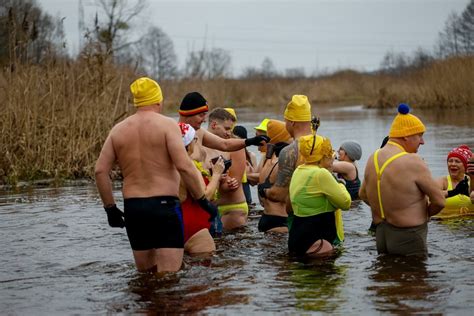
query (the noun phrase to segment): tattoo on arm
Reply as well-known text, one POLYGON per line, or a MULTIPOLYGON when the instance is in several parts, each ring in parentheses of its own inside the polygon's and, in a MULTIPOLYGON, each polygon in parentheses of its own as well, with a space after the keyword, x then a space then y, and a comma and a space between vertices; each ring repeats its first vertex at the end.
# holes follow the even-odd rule
POLYGON ((292 175, 296 167, 297 159, 297 154, 295 151, 295 146, 286 146, 280 153, 278 162, 279 166, 278 167, 278 171, 276 179, 274 186, 283 187, 289 187, 292 175))

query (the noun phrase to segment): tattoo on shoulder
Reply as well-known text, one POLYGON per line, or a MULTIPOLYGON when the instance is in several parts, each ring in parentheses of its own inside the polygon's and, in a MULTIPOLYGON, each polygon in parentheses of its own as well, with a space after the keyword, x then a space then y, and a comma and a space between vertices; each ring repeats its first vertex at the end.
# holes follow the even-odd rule
POLYGON ((280 187, 288 187, 290 183, 292 175, 296 167, 297 159, 297 153, 295 150, 295 146, 288 146, 281 150, 278 161, 278 171, 275 183, 274 185, 280 187))

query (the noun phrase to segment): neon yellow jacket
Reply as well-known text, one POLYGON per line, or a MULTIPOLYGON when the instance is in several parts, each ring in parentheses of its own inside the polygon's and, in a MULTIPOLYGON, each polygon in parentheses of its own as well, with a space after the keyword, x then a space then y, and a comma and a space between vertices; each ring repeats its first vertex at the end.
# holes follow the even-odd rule
POLYGON ((289 190, 292 207, 295 215, 301 217, 306 217, 316 215, 327 212, 331 212, 335 211, 339 208, 345 210, 349 209, 351 204, 351 197, 344 184, 338 182, 328 170, 315 165, 308 165, 304 164, 297 167, 292 177, 289 190))

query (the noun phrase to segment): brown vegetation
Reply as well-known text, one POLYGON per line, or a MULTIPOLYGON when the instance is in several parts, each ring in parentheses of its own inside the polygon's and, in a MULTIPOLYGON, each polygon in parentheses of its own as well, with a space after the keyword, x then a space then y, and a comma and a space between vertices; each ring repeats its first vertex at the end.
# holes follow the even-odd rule
MULTIPOLYGON (((0 76, 0 99, 2 106, 0 125, 1 132, 0 149, 3 154, 0 158, 0 182, 14 184, 20 180, 32 180, 42 178, 83 178, 92 176, 94 165, 103 142, 113 124, 134 112, 129 102, 129 85, 138 75, 129 70, 105 64, 97 59, 91 58, 70 62, 58 62, 48 65, 20 65, 14 72, 4 69, 0 76)), ((378 107, 394 106, 402 101, 417 107, 449 108, 454 107, 471 107, 474 100, 472 85, 474 73, 474 57, 465 57, 436 62, 427 68, 396 76, 369 74, 346 71, 318 79, 265 79, 247 80, 223 79, 206 81, 188 80, 161 82, 165 100, 165 113, 175 113, 184 94, 190 91, 200 91, 209 101, 211 107, 219 106, 283 108, 293 94, 307 94, 312 103, 362 104, 378 107)))

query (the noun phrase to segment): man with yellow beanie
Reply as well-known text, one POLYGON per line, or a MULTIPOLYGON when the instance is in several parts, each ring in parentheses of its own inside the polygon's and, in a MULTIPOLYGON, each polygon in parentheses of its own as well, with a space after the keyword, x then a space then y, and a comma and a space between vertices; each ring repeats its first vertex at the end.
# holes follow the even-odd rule
POLYGON ((312 125, 312 119, 311 106, 306 95, 293 95, 284 112, 285 124, 286 129, 294 140, 290 145, 282 149, 279 156, 279 168, 275 182, 271 188, 259 190, 259 195, 264 198, 277 202, 286 202, 288 197, 288 190, 293 172, 302 161, 298 153, 298 142, 299 138, 305 135, 313 134, 312 125))
POLYGON ((430 216, 435 215, 443 209, 445 202, 444 196, 422 158, 416 154, 420 145, 424 144, 423 135, 426 129, 424 125, 418 117, 409 113, 409 107, 405 104, 399 104, 398 113, 391 125, 388 142, 384 147, 377 150, 369 158, 366 165, 364 179, 359 193, 361 198, 371 207, 373 221, 376 225, 376 244, 378 253, 385 253, 403 255, 427 255, 426 239, 428 230, 427 225, 430 216))
POLYGON ((200 174, 189 157, 182 143, 180 129, 174 120, 160 114, 163 100, 161 89, 157 82, 147 77, 142 77, 133 82, 130 87, 137 112, 114 126, 110 132, 103 146, 95 167, 96 184, 111 227, 125 227, 132 248, 136 266, 139 271, 178 271, 182 265, 184 241, 183 232, 182 214, 178 197, 180 178, 184 181, 188 190, 205 210, 217 212, 205 197, 205 188, 200 174), (109 174, 116 161, 122 171, 123 183, 124 213, 116 206, 109 174))

